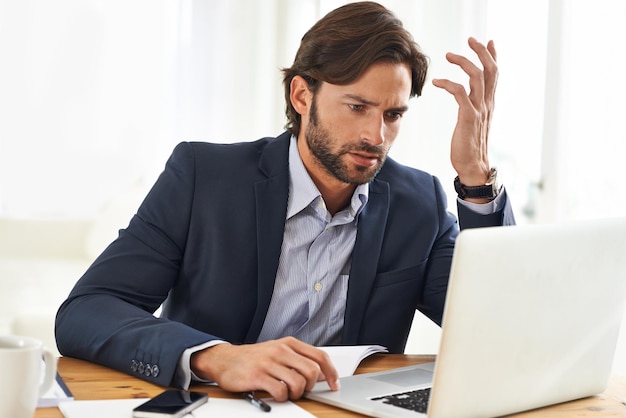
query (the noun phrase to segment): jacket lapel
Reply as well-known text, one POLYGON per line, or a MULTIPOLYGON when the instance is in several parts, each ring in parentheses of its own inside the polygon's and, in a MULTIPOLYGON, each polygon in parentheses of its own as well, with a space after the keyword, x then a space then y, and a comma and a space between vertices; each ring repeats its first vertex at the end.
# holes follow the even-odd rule
POLYGON ((246 343, 252 343, 256 341, 261 330, 271 301, 279 260, 284 231, 287 207, 289 180, 288 162, 289 134, 286 133, 272 140, 263 149, 258 168, 268 177, 255 184, 255 191, 257 228, 256 233, 258 261, 257 292, 257 303, 256 310, 245 340, 246 343))
POLYGON ((357 235, 352 258, 348 289, 344 325, 341 344, 352 345, 357 344, 362 322, 376 274, 386 224, 389 211, 389 183, 375 179, 370 184, 370 191, 368 203, 359 217, 357 235))

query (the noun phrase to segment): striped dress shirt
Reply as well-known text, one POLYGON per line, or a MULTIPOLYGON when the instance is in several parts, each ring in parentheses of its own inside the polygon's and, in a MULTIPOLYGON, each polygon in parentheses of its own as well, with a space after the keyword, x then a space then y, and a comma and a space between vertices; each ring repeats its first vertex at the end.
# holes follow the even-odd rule
POLYGON ((327 209, 319 191, 308 174, 297 150, 296 139, 292 135, 289 154, 290 185, 285 229, 278 269, 272 298, 263 328, 258 338, 258 342, 289 336, 293 336, 307 343, 318 346, 338 343, 343 325, 351 258, 356 237, 358 216, 367 202, 369 189, 368 183, 357 187, 347 208, 331 216, 327 209))

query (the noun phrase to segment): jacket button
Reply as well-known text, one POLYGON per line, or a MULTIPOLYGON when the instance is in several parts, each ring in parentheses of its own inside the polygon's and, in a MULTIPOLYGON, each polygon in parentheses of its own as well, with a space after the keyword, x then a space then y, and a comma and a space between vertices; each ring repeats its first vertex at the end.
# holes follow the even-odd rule
POLYGON ((151 376, 152 372, 152 366, 150 364, 146 364, 145 375, 146 376, 148 377, 151 376))
POLYGON ((138 374, 143 374, 145 370, 145 366, 143 362, 139 362, 138 369, 136 370, 140 373, 138 374))
POLYGON ((153 365, 152 368, 152 375, 154 378, 158 377, 160 370, 158 366, 159 365, 153 365))
POLYGON ((131 362, 131 370, 134 372, 136 372, 138 367, 138 363, 137 361, 133 359, 131 362))

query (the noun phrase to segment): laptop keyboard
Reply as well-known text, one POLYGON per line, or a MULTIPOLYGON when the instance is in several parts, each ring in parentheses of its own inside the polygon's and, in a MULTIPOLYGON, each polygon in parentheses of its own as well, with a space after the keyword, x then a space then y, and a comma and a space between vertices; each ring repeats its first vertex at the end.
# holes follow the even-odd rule
POLYGON ((406 409, 422 413, 427 413, 428 403, 431 388, 424 388, 426 389, 421 389, 373 398, 371 400, 400 407, 406 409))

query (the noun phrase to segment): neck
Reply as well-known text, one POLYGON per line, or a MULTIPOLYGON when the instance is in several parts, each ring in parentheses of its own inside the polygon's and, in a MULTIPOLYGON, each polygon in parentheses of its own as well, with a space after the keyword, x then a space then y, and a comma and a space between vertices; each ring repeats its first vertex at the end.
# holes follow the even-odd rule
POLYGON ((313 180, 320 191, 327 208, 331 215, 334 215, 338 212, 346 208, 349 204, 352 196, 356 187, 353 185, 342 183, 345 187, 341 189, 335 188, 327 188, 323 183, 319 183, 313 180))

